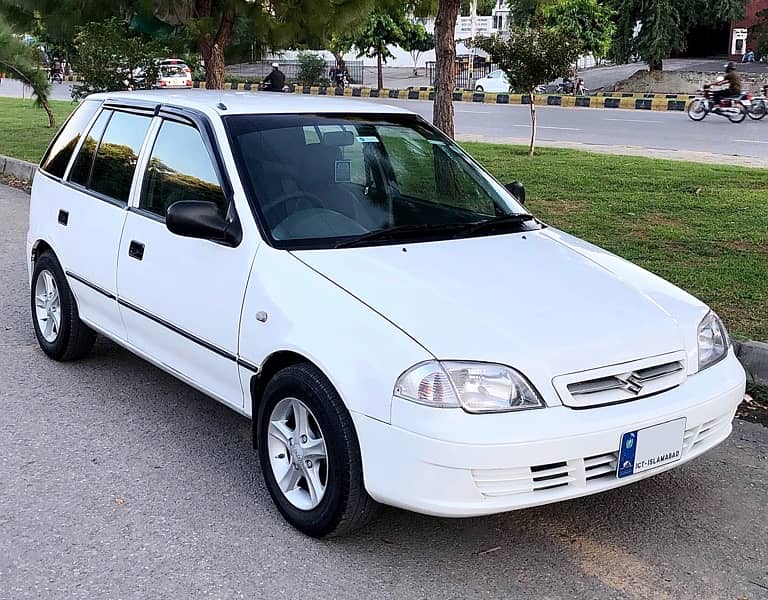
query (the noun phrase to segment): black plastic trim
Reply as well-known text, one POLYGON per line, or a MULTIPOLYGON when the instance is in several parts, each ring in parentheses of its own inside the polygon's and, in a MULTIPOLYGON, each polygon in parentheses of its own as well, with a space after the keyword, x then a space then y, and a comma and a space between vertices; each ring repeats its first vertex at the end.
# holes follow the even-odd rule
POLYGON ((240 366, 252 371, 252 372, 257 373, 260 371, 259 367, 255 366, 252 364, 242 359, 238 358, 236 363, 240 366))
POLYGON ((187 339, 211 351, 218 355, 230 360, 243 367, 255 373, 261 371, 258 367, 247 361, 242 359, 231 353, 194 335, 179 327, 127 301, 122 298, 118 298, 113 294, 90 282, 86 279, 69 271, 65 271, 66 275, 110 299, 117 301, 119 305, 123 306, 151 320, 156 323, 165 327, 187 339))
POLYGON ((115 295, 111 293, 97 285, 92 283, 86 279, 70 271, 66 271, 65 274, 69 277, 90 288, 99 293, 112 300, 116 300, 117 299, 115 295))
POLYGON ((232 361, 237 362, 238 358, 233 354, 192 334, 185 330, 121 298, 116 299, 119 304, 169 329, 187 339, 194 342, 219 355, 232 361))

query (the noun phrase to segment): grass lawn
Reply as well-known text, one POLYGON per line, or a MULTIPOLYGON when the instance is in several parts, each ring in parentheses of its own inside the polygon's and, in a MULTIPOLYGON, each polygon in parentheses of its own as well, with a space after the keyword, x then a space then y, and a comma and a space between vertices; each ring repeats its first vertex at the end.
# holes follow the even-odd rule
MULTIPOLYGON (((48 120, 44 111, 34 105, 32 101, 13 98, 0 98, 0 154, 38 163, 54 133, 48 126, 48 120)), ((63 101, 51 101, 50 103, 56 117, 58 128, 75 107, 71 102, 63 101)))
MULTIPOLYGON (((529 209, 550 224, 592 242, 645 267, 703 299, 721 315, 736 336, 768 341, 768 170, 719 166, 545 148, 532 160, 521 147, 472 143, 463 146, 503 182, 519 179, 527 185, 529 209)), ((38 162, 53 132, 47 128, 45 114, 27 101, 0 98, 0 153, 38 162)), ((68 102, 52 103, 61 121, 73 107, 68 102)))

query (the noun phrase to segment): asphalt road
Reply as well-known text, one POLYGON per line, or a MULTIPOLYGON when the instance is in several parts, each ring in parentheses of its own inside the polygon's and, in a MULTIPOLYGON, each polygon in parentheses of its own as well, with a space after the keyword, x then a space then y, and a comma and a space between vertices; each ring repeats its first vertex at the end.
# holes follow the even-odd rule
POLYGON ((681 468, 625 488, 584 499, 497 516, 467 520, 435 519, 388 508, 374 526, 347 539, 315 542, 285 525, 268 498, 250 442, 248 421, 107 341, 100 341, 90 359, 63 365, 46 359, 35 343, 30 322, 23 255, 28 195, 0 185, 0 580, 1 600, 83 598, 397 598, 537 598, 673 598, 768 599, 768 540, 765 522, 768 499, 768 429, 738 420, 731 438, 709 454, 681 468))
MULTIPOLYGON (((733 156, 752 157, 756 159, 768 159, 768 119, 756 122, 748 119, 739 124, 733 124, 723 117, 711 115, 701 122, 691 121, 684 112, 659 112, 617 109, 537 107, 538 140, 554 145, 614 147, 620 153, 621 146, 649 150, 656 155, 673 157, 677 153, 704 153, 721 155, 721 162, 739 163, 733 156)), ((526 143, 530 130, 530 115, 528 106, 519 106, 466 103, 454 103, 456 135, 462 138, 489 141, 526 143)), ((431 120, 432 116, 432 102, 387 100, 378 101, 407 108, 431 120)))
MULTIPOLYGON (((682 112, 671 113, 615 109, 595 109, 538 107, 538 139, 546 145, 599 149, 615 153, 640 153, 654 156, 739 164, 738 157, 747 157, 749 164, 768 167, 768 119, 758 122, 747 120, 739 124, 733 124, 723 117, 709 116, 702 122, 693 122, 682 112)), ((458 138, 494 142, 527 144, 530 127, 529 109, 525 106, 455 103, 455 129, 458 138)), ((400 101, 387 99, 374 102, 403 106, 431 120, 432 102, 408 100, 400 101)), ((0 95, 21 96, 22 86, 17 82, 5 79, 0 87, 0 95)), ((69 100, 69 84, 53 84, 53 98, 69 100)), ((206 93, 198 89, 189 93, 206 93)))

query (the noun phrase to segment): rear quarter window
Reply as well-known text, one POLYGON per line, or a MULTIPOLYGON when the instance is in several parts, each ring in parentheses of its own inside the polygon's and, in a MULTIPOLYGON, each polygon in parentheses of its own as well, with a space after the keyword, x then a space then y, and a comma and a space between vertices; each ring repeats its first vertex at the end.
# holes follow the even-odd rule
POLYGON ((84 101, 72 114, 49 147, 41 162, 42 170, 55 177, 62 178, 77 145, 87 126, 101 105, 99 101, 84 101))

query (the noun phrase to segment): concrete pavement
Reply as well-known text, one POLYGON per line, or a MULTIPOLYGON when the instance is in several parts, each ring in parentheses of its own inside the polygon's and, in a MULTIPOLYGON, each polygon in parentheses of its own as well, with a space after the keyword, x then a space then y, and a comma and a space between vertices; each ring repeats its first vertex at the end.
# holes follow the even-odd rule
POLYGON ((30 321, 24 256, 28 195, 0 185, 0 553, 0 599, 185 598, 434 598, 637 599, 641 598, 768 599, 768 539, 765 535, 765 507, 768 503, 768 429, 737 420, 733 435, 713 452, 676 470, 609 493, 545 507, 471 520, 434 519, 389 508, 374 526, 344 540, 314 541, 299 534, 283 523, 267 495, 250 441, 250 422, 109 342, 100 340, 89 359, 63 365, 46 359, 36 345, 30 321))

